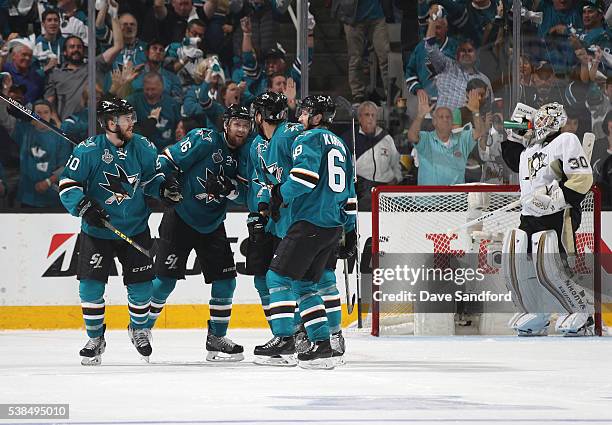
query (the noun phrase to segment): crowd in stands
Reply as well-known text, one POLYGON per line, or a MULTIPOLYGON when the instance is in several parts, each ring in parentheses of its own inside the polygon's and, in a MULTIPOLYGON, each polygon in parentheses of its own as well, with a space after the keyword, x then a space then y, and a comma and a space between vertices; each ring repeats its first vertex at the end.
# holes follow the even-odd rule
MULTIPOLYGON (((500 146, 504 139, 503 121, 514 107, 509 105, 512 26, 512 3, 505 0, 324 0, 326 6, 346 38, 349 93, 341 94, 352 99, 358 119, 354 134, 360 208, 368 209, 372 187, 387 184, 449 185, 468 182, 517 183, 515 175, 503 164, 500 146), (390 81, 390 52, 389 23, 400 23, 405 88, 397 93, 390 81), (405 125, 392 131, 385 117, 398 110, 405 125), (372 71, 383 98, 373 98, 368 86, 372 71)), ((221 128, 222 112, 233 103, 249 106, 254 97, 268 90, 286 94, 290 108, 290 118, 294 118, 300 92, 302 63, 296 58, 292 61, 277 43, 281 20, 285 19, 291 0, 96 0, 96 97, 108 92, 128 100, 137 111, 137 132, 149 138, 160 150, 177 141, 194 127, 221 128)), ((597 134, 592 160, 595 181, 604 188, 604 204, 612 205, 612 40, 607 21, 612 22, 611 0, 523 0, 519 101, 535 107, 557 100, 565 106, 569 119, 564 131, 597 134)), ((78 141, 85 139, 88 131, 87 0, 0 0, 0 89, 3 95, 22 103, 78 141)), ((68 142, 0 101, 0 205, 35 208, 58 208, 57 179, 73 148, 68 142)), ((308 19, 309 67, 316 47, 326 40, 314 40, 316 13, 308 19)), ((342 128, 344 138, 351 147, 353 131, 342 128)))

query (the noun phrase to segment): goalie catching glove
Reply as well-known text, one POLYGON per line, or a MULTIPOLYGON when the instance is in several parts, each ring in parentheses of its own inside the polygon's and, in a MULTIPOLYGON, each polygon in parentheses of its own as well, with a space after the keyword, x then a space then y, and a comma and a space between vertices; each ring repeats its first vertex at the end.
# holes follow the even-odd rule
POLYGON ((555 180, 551 184, 537 188, 531 197, 523 203, 524 212, 534 216, 540 216, 552 214, 567 208, 567 204, 564 196, 563 191, 555 180))
POLYGON ((178 181, 175 177, 171 176, 167 176, 164 182, 160 183, 160 198, 165 205, 170 206, 178 204, 183 198, 181 194, 181 190, 180 185, 178 181))
POLYGON ((108 213, 94 200, 86 196, 78 202, 77 208, 78 216, 80 217, 91 226, 103 228, 104 227, 104 221, 109 221, 110 217, 108 213))

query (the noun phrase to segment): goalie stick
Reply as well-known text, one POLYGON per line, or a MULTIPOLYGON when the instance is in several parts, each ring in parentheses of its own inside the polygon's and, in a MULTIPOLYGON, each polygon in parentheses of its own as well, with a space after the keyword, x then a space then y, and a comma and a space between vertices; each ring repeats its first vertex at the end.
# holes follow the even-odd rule
MULTIPOLYGON (((347 310, 348 314, 351 314, 357 302, 358 317, 357 320, 359 329, 362 327, 361 316, 361 301, 360 290, 361 284, 360 261, 360 239, 358 221, 358 207, 357 210, 357 218, 355 224, 355 230, 357 237, 357 249, 355 265, 356 277, 356 290, 352 293, 349 276, 349 268, 348 259, 343 259, 347 310)), ((356 174, 355 125, 355 113, 352 105, 345 97, 339 96, 335 100, 336 104, 347 111, 351 117, 352 141, 351 149, 353 173, 353 183, 356 184, 357 175, 356 174)))
MULTIPOLYGON (((500 214, 500 213, 508 211, 521 206, 522 203, 530 199, 531 195, 525 195, 519 199, 508 204, 496 210, 486 213, 475 219, 458 226, 447 231, 447 237, 458 231, 492 219, 500 214)), ((595 140, 595 135, 592 133, 585 133, 583 137, 582 146, 588 163, 590 163, 595 140)))
MULTIPOLYGON (((19 103, 13 99, 0 94, 0 100, 15 108, 28 117, 33 120, 40 123, 56 134, 63 138, 76 147, 79 143, 67 135, 55 126, 40 117, 34 112, 19 103)), ((152 253, 119 230, 109 222, 106 220, 102 220, 104 226, 115 234, 120 238, 151 259, 154 257, 152 253)), ((57 187, 58 193, 59 191, 59 187, 57 187)))

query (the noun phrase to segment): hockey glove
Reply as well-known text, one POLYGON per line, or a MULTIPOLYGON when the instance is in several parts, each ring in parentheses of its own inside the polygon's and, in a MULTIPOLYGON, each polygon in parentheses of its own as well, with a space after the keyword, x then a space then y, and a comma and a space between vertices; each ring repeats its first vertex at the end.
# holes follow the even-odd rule
POLYGON ((340 245, 338 251, 338 258, 343 259, 347 259, 352 257, 356 254, 357 250, 357 235, 355 229, 354 229, 344 234, 344 241, 340 245))
POLYGON ((77 209, 78 215, 90 225, 96 227, 104 228, 104 220, 109 221, 110 217, 106 211, 94 200, 86 196, 78 202, 77 209))
POLYGON ((270 216, 274 222, 278 222, 280 219, 280 209, 283 204, 283 198, 280 189, 282 184, 275 184, 270 191, 269 210, 270 216))
POLYGON ((252 243, 257 243, 264 239, 265 235, 265 227, 268 221, 268 218, 260 213, 253 212, 248 215, 247 224, 249 238, 252 243))
POLYGON ((205 185, 206 194, 221 198, 225 198, 226 197, 231 200, 235 199, 238 195, 236 191, 236 185, 235 181, 223 175, 217 176, 213 175, 207 179, 205 185))
POLYGON ((172 206, 178 204, 183 198, 181 192, 181 188, 179 183, 177 179, 173 176, 170 175, 166 177, 165 181, 160 184, 160 198, 166 206, 172 206))
POLYGON ((525 202, 523 206, 524 210, 529 214, 535 216, 540 216, 552 214, 562 210, 567 207, 563 192, 555 180, 552 184, 540 187, 535 190, 532 197, 525 202))

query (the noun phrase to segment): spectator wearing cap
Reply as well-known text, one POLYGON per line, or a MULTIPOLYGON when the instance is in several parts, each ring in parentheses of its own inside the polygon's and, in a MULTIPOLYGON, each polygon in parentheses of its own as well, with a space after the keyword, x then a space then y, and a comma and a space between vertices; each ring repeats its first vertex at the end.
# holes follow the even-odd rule
POLYGON ((609 73, 611 66, 605 58, 603 52, 609 52, 612 48, 612 35, 609 29, 604 24, 604 6, 602 2, 598 0, 587 1, 583 7, 582 14, 584 28, 576 30, 575 35, 570 36, 570 41, 574 49, 577 59, 582 65, 581 80, 586 81, 590 80, 595 81, 597 71, 601 71, 601 79, 605 78, 609 73))
POLYGON ((133 91, 139 91, 143 89, 143 79, 145 74, 151 72, 156 72, 160 74, 163 80, 164 88, 164 93, 178 100, 182 99, 183 96, 180 79, 175 73, 163 67, 165 59, 166 53, 165 47, 161 41, 156 39, 149 42, 145 51, 146 60, 143 67, 140 69, 139 74, 132 83, 132 87, 133 91))
MULTIPOLYGON (((371 203, 371 189, 376 186, 394 184, 402 182, 402 175, 400 161, 400 155, 391 136, 387 132, 377 125, 378 108, 375 103, 366 100, 358 108, 359 130, 355 138, 357 181, 357 192, 360 208, 368 208, 371 203)), ((352 146, 351 135, 349 131, 342 136, 348 146, 352 146)))
POLYGON ((182 86, 188 86, 195 83, 194 76, 195 78, 196 69, 204 56, 204 39, 206 28, 205 22, 199 19, 192 19, 188 24, 182 42, 174 42, 167 46, 164 62, 165 67, 179 76, 182 86))
POLYGON ((418 109, 417 114, 408 131, 407 140, 414 144, 417 155, 415 161, 418 165, 418 185, 451 185, 465 183, 465 173, 467 161, 478 140, 481 140, 482 148, 486 148, 482 138, 484 132, 482 119, 474 112, 474 120, 476 124, 472 129, 467 129, 456 132, 452 132, 452 112, 448 107, 439 106, 432 112, 434 131, 421 131, 421 126, 425 116, 433 111, 434 105, 430 105, 427 95, 422 91, 418 96, 418 109))
POLYGON ((606 160, 612 153, 612 111, 609 111, 606 115, 601 125, 603 131, 604 137, 597 139, 594 145, 591 158, 591 164, 593 171, 594 181, 600 180, 605 173, 602 174, 603 169, 603 165, 606 160))
POLYGON ((176 100, 164 93, 163 80, 160 74, 153 72, 149 72, 143 78, 143 91, 134 93, 128 97, 128 101, 134 108, 139 119, 151 118, 155 118, 155 129, 151 132, 145 131, 144 134, 147 135, 156 146, 160 152, 167 146, 174 143, 174 132, 177 124, 180 118, 180 105, 176 100))
POLYGON ((447 107, 451 110, 462 107, 465 102, 465 94, 468 81, 477 78, 482 80, 487 84, 488 91, 491 95, 490 100, 493 98, 492 93, 491 84, 487 76, 477 69, 477 54, 476 47, 473 41, 469 40, 463 40, 459 45, 457 50, 456 59, 452 59, 442 53, 437 45, 435 35, 435 21, 430 19, 425 41, 425 47, 429 58, 433 67, 437 73, 436 80, 436 85, 438 93, 437 105, 447 107))
POLYGON ((35 40, 35 45, 33 54, 43 69, 45 73, 49 72, 59 64, 60 64, 63 56, 63 48, 65 40, 60 31, 60 17, 59 12, 55 9, 47 9, 42 13, 41 23, 43 30, 43 34, 37 36, 35 40))
MULTIPOLYGON (((84 60, 85 54, 85 46, 82 40, 76 36, 71 36, 66 39, 64 46, 64 61, 61 67, 54 69, 50 74, 45 89, 44 97, 52 104, 57 111, 61 120, 81 110, 83 106, 81 102, 83 88, 87 85, 88 71, 87 66, 84 60)), ((117 35, 113 40, 114 45, 96 57, 96 68, 98 77, 102 79, 106 73, 110 71, 115 57, 123 47, 123 41, 117 20, 113 20, 113 33, 117 35)))
MULTIPOLYGON (((241 19, 241 26, 243 37, 242 48, 243 76, 251 93, 256 96, 267 91, 268 84, 268 80, 271 75, 279 73, 283 74, 288 78, 292 78, 299 90, 301 79, 301 61, 296 57, 291 68, 288 70, 285 51, 279 47, 270 49, 264 52, 262 57, 263 61, 263 67, 259 60, 258 55, 254 49, 252 42, 252 31, 251 22, 249 17, 245 17, 241 19)), ((312 32, 309 32, 307 45, 308 45, 309 64, 312 58, 314 39, 312 32)))
MULTIPOLYGON (((430 98, 437 98, 437 90, 434 83, 435 71, 430 65, 425 47, 425 41, 421 40, 412 52, 406 65, 404 74, 406 84, 410 93, 415 94, 420 90, 425 90, 430 98)), ((445 11, 442 15, 434 20, 435 42, 441 52, 450 58, 455 58, 458 41, 453 38, 448 36, 448 23, 445 11)), ((432 11, 436 9, 431 8, 432 11)))
MULTIPOLYGON (((194 6, 192 0, 172 0, 167 7, 165 0, 153 0, 154 21, 147 20, 143 30, 143 39, 147 40, 151 40, 155 38, 162 40, 165 45, 182 41, 188 29, 188 23, 195 19, 203 21, 213 16, 218 4, 218 0, 208 0, 204 4, 197 7, 194 6)), ((201 39, 203 39, 204 33, 202 33, 201 39)))
POLYGON ((364 71, 363 56, 364 46, 368 40, 374 48, 380 70, 380 74, 386 93, 388 81, 388 70, 389 36, 383 10, 378 0, 354 0, 348 1, 334 0, 332 4, 332 13, 343 23, 347 43, 348 59, 348 79, 354 103, 360 103, 366 100, 366 79, 364 71))
POLYGON ((33 64, 33 45, 29 39, 15 38, 8 43, 10 48, 9 61, 3 64, 2 71, 7 72, 11 75, 14 85, 22 85, 26 87, 25 99, 26 103, 32 103, 36 100, 42 97, 44 86, 44 74, 38 65, 33 64))
MULTIPOLYGON (((4 127, 18 145, 20 149, 20 177, 17 198, 23 207, 41 208, 46 207, 60 207, 58 192, 52 189, 53 184, 57 184, 60 174, 72 151, 72 145, 62 137, 56 134, 37 121, 21 121, 8 114, 6 103, 1 103, 0 108, 0 126, 4 127)), ((34 103, 33 110, 40 117, 58 126, 60 124, 52 120, 53 111, 51 104, 44 100, 39 100, 34 103)), ((3 94, 8 96, 8 89, 3 86, 3 94)))

